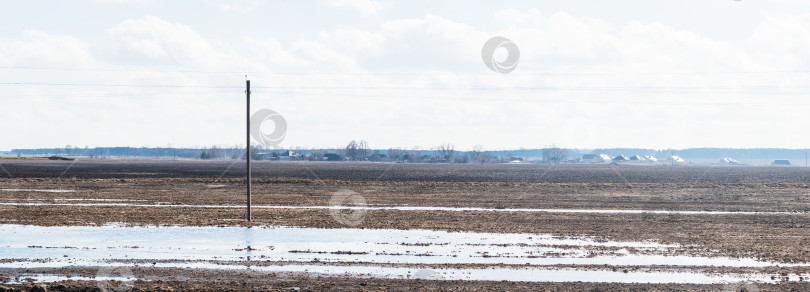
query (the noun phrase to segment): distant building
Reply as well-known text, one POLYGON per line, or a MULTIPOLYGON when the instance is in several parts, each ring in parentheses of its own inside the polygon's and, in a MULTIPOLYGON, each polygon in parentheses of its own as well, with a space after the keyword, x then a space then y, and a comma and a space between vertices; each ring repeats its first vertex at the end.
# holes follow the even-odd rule
POLYGON ((608 162, 612 160, 610 156, 606 154, 584 154, 582 158, 582 162, 589 163, 603 163, 608 162))
POLYGON ((282 160, 294 160, 302 158, 300 154, 293 151, 282 151, 279 155, 279 159, 282 160))
POLYGON ((629 161, 629 158, 623 155, 619 155, 615 157, 614 156, 613 161, 619 162, 622 161, 629 161))
POLYGON ((509 163, 519 163, 524 162, 524 158, 516 156, 511 156, 509 159, 509 163))
POLYGON ((791 165, 790 161, 788 160, 774 160, 772 164, 773 165, 787 165, 787 166, 791 165))
POLYGON ((328 153, 323 155, 325 161, 342 161, 343 159, 343 157, 342 156, 337 154, 328 153))
POLYGON ((638 155, 634 155, 630 157, 629 160, 634 161, 644 161, 648 160, 644 157, 638 155))
POLYGON ((50 160, 64 160, 71 161, 75 160, 74 158, 70 158, 59 156, 51 156, 47 158, 50 160))
POLYGON ((667 159, 668 164, 669 163, 685 163, 685 160, 679 156, 675 155, 674 155, 667 159))
POLYGON ((257 152, 251 154, 251 158, 255 160, 273 160, 274 158, 273 154, 270 152, 257 152))
POLYGON ((739 165, 740 163, 736 160, 732 158, 722 158, 719 162, 720 164, 733 165, 739 165))
POLYGON ((653 162, 657 162, 659 160, 655 157, 650 155, 647 155, 643 157, 649 161, 653 162))

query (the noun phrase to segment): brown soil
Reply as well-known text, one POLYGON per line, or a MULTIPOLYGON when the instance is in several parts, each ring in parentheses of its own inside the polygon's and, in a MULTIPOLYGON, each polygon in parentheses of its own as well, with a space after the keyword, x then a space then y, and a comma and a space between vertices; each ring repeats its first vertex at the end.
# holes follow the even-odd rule
MULTIPOLYGON (((624 241, 652 240, 683 245, 682 254, 716 256, 751 257, 785 263, 810 262, 810 194, 807 171, 800 168, 733 168, 589 167, 505 166, 406 165, 350 164, 342 167, 338 164, 267 164, 254 181, 253 205, 327 206, 333 193, 343 189, 358 192, 371 206, 424 206, 561 209, 604 209, 721 211, 798 212, 794 214, 712 215, 558 213, 553 212, 419 211, 369 210, 358 228, 428 229, 504 233, 548 233, 571 236, 585 235, 624 241)), ((225 168, 226 163, 181 164, 152 162, 124 163, 76 163, 61 178, 57 169, 71 162, 34 161, 3 164, 12 177, 0 179, 0 189, 65 189, 78 191, 73 193, 16 192, 0 191, 0 203, 40 202, 79 203, 54 199, 108 199, 131 200, 137 204, 244 205, 244 181, 225 168)), ((253 209, 254 222, 243 222, 244 208, 151 207, 111 206, 0 206, 0 223, 42 225, 98 225, 115 222, 137 225, 237 225, 241 226, 282 225, 327 228, 346 228, 331 217, 327 209, 253 209)), ((299 275, 292 286, 315 290, 338 288, 349 290, 390 290, 396 287, 408 287, 417 290, 454 290, 460 284, 449 281, 435 281, 335 278, 313 278, 299 275)), ((177 290, 258 290, 256 275, 228 275, 232 272, 195 270, 190 279, 138 283, 135 289, 152 290, 171 288, 177 290), (197 273, 213 273, 204 278, 197 273)), ((475 282, 475 287, 484 290, 695 290, 710 291, 723 289, 716 285, 647 285, 635 284, 475 282)), ((51 285, 50 290, 75 291, 95 286, 91 283, 71 282, 51 285)), ((758 285, 759 290, 807 290, 805 283, 784 283, 780 286, 758 285)), ((163 273, 146 269, 145 273, 163 273)), ((770 272, 783 273, 784 268, 770 272)))
MULTIPOLYGON (((130 283, 131 291, 324 291, 328 290, 333 291, 722 291, 736 284, 718 284, 708 285, 686 284, 625 284, 603 283, 561 282, 554 283, 491 281, 445 281, 406 279, 381 279, 315 276, 307 274, 281 273, 259 273, 255 272, 187 269, 166 269, 143 268, 132 270, 138 280, 130 283)), ((98 282, 86 281, 64 281, 47 284, 30 284, 0 285, 0 292, 5 291, 102 291, 98 282)), ((810 287, 810 283, 797 283, 763 284, 759 283, 755 286, 761 291, 806 291, 810 287)), ((29 270, 33 272, 75 276, 92 276, 96 270, 75 268, 65 268, 56 270, 29 270)), ((110 282, 107 287, 118 287, 121 282, 110 282)))

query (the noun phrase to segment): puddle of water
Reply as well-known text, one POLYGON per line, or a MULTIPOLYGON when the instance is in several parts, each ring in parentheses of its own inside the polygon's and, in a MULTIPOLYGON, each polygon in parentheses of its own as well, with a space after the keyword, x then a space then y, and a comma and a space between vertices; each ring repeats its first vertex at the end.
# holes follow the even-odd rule
POLYGON ((37 192, 58 193, 66 193, 77 192, 74 190, 55 190, 35 189, 0 189, 0 191, 17 192, 37 192))
POLYGON ((3 284, 25 284, 30 282, 26 279, 31 279, 35 283, 48 283, 64 281, 117 281, 124 282, 136 280, 132 278, 118 277, 103 277, 67 276, 62 275, 42 274, 19 274, 14 276, 18 279, 11 279, 3 284))
MULTIPOLYGON (((457 264, 529 264, 537 265, 560 264, 610 264, 618 260, 612 256, 594 257, 589 248, 598 247, 611 248, 614 252, 626 254, 622 259, 626 264, 659 263, 663 260, 675 263, 694 264, 694 258, 647 256, 632 255, 622 248, 632 248, 651 253, 677 247, 650 242, 604 242, 582 238, 560 238, 539 234, 508 234, 470 233, 418 230, 319 229, 311 228, 172 227, 47 227, 16 225, 0 225, 0 233, 6 235, 0 242, 0 258, 52 259, 56 262, 69 262, 76 259, 98 260, 111 258, 177 260, 239 261, 248 256, 278 261, 364 262, 369 263, 430 264, 452 263, 457 264), (61 234, 58 242, 53 239, 53 234, 61 234)), ((716 258, 705 264, 721 264, 716 258)), ((750 265, 755 263, 734 261, 739 264, 750 265)))
MULTIPOLYGON (((478 264, 483 265, 509 264, 515 266, 471 269, 436 269, 445 279, 531 281, 572 281, 670 283, 711 283, 745 280, 739 276, 668 272, 616 272, 608 270, 553 269, 551 265, 606 265, 606 269, 619 266, 685 266, 770 267, 778 264, 748 258, 704 257, 683 255, 665 256, 682 248, 677 245, 666 245, 653 242, 628 242, 602 241, 591 238, 562 238, 544 234, 505 234, 454 232, 423 230, 328 229, 273 227, 268 228, 220 227, 131 227, 111 226, 89 227, 52 227, 0 224, 0 259, 20 259, 0 264, 0 268, 22 269, 73 266, 97 266, 110 265, 112 261, 162 261, 156 267, 184 267, 214 269, 245 269, 276 272, 302 272, 395 278, 406 277, 416 269, 397 265, 478 264), (277 261, 301 263, 269 266, 247 266, 252 263, 277 261)), ((768 275, 753 275, 755 280, 768 281, 768 275)), ((780 266, 810 266, 806 263, 780 266)))
MULTIPOLYGON (((343 276, 348 275, 369 278, 410 279, 443 280, 492 281, 555 282, 593 282, 616 283, 699 283, 703 284, 722 283, 730 283, 748 281, 772 283, 777 281, 771 279, 769 275, 715 275, 685 272, 644 272, 630 271, 626 273, 617 271, 562 269, 548 269, 540 267, 531 267, 519 269, 501 268, 461 269, 442 269, 428 270, 402 267, 305 265, 291 264, 293 265, 272 266, 217 265, 216 269, 227 270, 237 270, 270 273, 305 273, 332 276, 343 276)), ((27 283, 26 279, 31 278, 36 283, 73 280, 78 281, 132 281, 132 278, 116 277, 90 277, 41 274, 24 274, 16 276, 18 280, 12 279, 5 283, 10 284, 27 283)), ((160 268, 212 269, 209 264, 191 262, 189 263, 159 263, 150 266, 160 268)), ((131 267, 132 265, 117 263, 106 264, 102 263, 97 266, 124 267, 131 267)), ((795 275, 792 280, 798 280, 799 275, 795 275)))
MULTIPOLYGON (((724 283, 740 281, 751 277, 712 275, 706 275, 693 273, 655 272, 630 272, 596 271, 565 269, 554 270, 533 268, 527 269, 515 269, 490 268, 486 269, 449 269, 433 270, 430 278, 438 280, 466 280, 499 281, 553 282, 599 282, 622 283, 724 283)), ((407 278, 412 277, 419 270, 403 268, 373 268, 337 267, 300 266, 292 268, 302 272, 305 271, 328 274, 356 273, 367 274, 377 277, 392 278, 407 278)), ((754 281, 771 281, 767 276, 754 277, 754 281)))
MULTIPOLYGON (((487 212, 531 212, 554 213, 574 213, 607 214, 667 214, 690 215, 803 215, 808 214, 803 212, 772 212, 734 211, 681 211, 659 210, 631 210, 601 209, 539 209, 521 208, 505 209, 483 208, 447 207, 429 207, 407 206, 378 207, 374 206, 362 207, 336 206, 260 206, 255 205, 251 208, 260 209, 345 209, 368 210, 424 211, 487 212)), ((165 203, 151 204, 108 203, 15 203, 3 202, 0 205, 15 206, 116 206, 139 207, 175 207, 198 208, 245 208, 245 206, 237 205, 189 205, 165 203)))
MULTIPOLYGON (((769 275, 714 275, 686 272, 640 272, 630 271, 626 273, 619 271, 560 269, 551 269, 540 267, 530 267, 518 269, 505 268, 459 269, 445 269, 423 270, 413 268, 397 267, 363 266, 288 265, 280 266, 253 266, 249 267, 232 265, 222 265, 217 268, 224 269, 249 270, 260 272, 284 272, 311 273, 329 275, 361 275, 365 277, 401 279, 416 278, 416 273, 427 274, 423 279, 438 280, 500 281, 551 282, 595 282, 618 283, 700 283, 704 284, 719 283, 730 283, 743 281, 774 282, 769 275)), ((172 268, 211 268, 204 264, 190 263, 158 263, 155 267, 172 268)))

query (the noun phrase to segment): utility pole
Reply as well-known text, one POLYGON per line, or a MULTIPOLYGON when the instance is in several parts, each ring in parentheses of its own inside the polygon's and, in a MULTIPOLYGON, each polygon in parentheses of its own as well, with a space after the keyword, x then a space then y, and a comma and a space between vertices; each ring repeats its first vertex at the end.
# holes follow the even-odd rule
POLYGON ((247 178, 247 182, 246 186, 247 190, 247 221, 251 221, 251 157, 250 146, 251 142, 250 133, 250 124, 251 120, 250 111, 250 80, 246 80, 246 117, 247 115, 246 124, 246 152, 247 172, 246 174, 247 178))

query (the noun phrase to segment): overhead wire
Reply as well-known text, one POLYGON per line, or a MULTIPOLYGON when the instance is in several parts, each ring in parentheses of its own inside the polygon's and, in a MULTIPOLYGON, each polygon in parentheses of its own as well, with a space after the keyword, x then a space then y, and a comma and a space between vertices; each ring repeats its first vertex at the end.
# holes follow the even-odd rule
MULTIPOLYGON (((361 76, 365 75, 372 76, 485 76, 497 76, 490 73, 454 73, 450 72, 438 73, 394 73, 354 72, 278 72, 256 71, 209 71, 168 68, 149 69, 141 68, 107 68, 75 67, 48 67, 26 66, 0 66, 0 69, 50 70, 77 71, 125 72, 180 73, 223 74, 231 75, 236 74, 293 75, 340 75, 344 76, 348 75, 361 76)), ((706 75, 729 74, 768 74, 791 73, 800 73, 805 74, 810 73, 810 70, 774 70, 772 71, 715 71, 693 72, 605 72, 583 73, 564 73, 560 72, 548 73, 518 73, 513 75, 526 76, 595 76, 618 75, 706 75)))
MULTIPOLYGON (((435 86, 415 85, 405 80, 380 80, 377 85, 369 85, 367 80, 357 80, 352 76, 384 76, 415 77, 444 76, 463 78, 474 77, 502 78, 504 76, 487 74, 423 73, 416 74, 402 73, 300 73, 256 72, 219 72, 184 70, 161 71, 141 69, 80 68, 53 67, 2 66, 0 69, 31 70, 60 70, 114 72, 185 73, 215 74, 213 75, 255 74, 293 80, 298 79, 303 82, 317 80, 340 82, 342 85, 295 86, 279 85, 252 86, 253 91, 306 96, 324 96, 389 98, 417 98, 467 101, 471 100, 484 101, 559 102, 555 100, 528 98, 495 98, 489 97, 479 98, 432 95, 425 95, 423 91, 436 92, 460 92, 477 94, 495 92, 542 92, 546 93, 563 92, 623 92, 665 94, 714 94, 779 95, 807 94, 810 85, 795 85, 787 86, 764 84, 743 85, 685 86, 581 86, 574 85, 549 86, 469 86, 477 80, 459 80, 462 84, 440 83, 435 86), (411 96, 383 96, 374 92, 385 90, 419 92, 411 96)), ((127 84, 128 81, 140 81, 211 78, 216 77, 212 75, 203 77, 135 78, 108 80, 57 82, 0 82, 1 86, 98 87, 112 88, 167 89, 176 89, 181 91, 144 92, 134 93, 91 93, 56 94, 44 93, 0 96, 4 100, 22 97, 50 98, 59 97, 105 97, 154 96, 182 96, 194 94, 211 94, 242 93, 244 88, 241 84, 237 85, 127 84)), ((630 72, 614 73, 543 73, 519 75, 516 77, 527 76, 560 77, 573 76, 601 78, 634 75, 662 76, 683 75, 699 76, 713 74, 804 74, 810 71, 771 71, 767 72, 735 71, 718 72, 657 72, 635 73, 630 72)), ((739 104, 737 103, 686 103, 682 101, 673 101, 668 104, 739 104)), ((653 101, 646 99, 630 102, 651 104, 653 101)), ((804 106, 807 104, 778 104, 779 106, 792 105, 804 106)), ((610 99, 600 98, 593 101, 600 102, 610 99)), ((619 103, 623 101, 613 100, 609 103, 619 103)), ((774 105, 770 103, 761 105, 774 105)))

